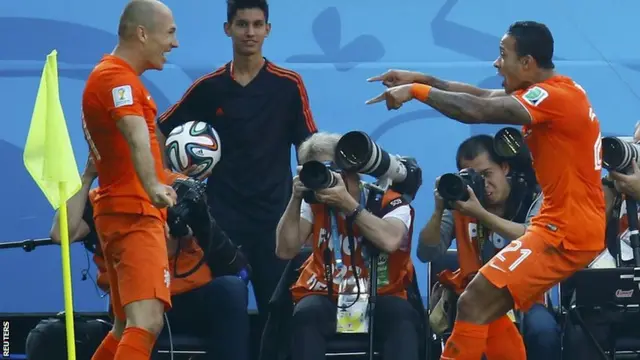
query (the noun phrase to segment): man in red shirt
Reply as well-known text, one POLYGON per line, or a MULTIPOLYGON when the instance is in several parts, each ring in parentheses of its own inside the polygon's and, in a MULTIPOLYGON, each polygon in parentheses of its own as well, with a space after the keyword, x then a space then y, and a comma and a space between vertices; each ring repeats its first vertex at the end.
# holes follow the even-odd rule
POLYGON ((156 106, 139 76, 148 69, 162 69, 166 60, 165 54, 178 46, 175 34, 176 28, 170 9, 160 2, 152 0, 136 0, 130 2, 123 11, 118 28, 119 41, 112 54, 104 56, 88 77, 83 94, 82 103, 83 128, 98 175, 99 187, 95 199, 95 221, 105 259, 115 317, 127 324, 121 337, 113 331, 104 339, 93 359, 148 360, 157 336, 163 328, 163 312, 170 307, 170 282, 165 235, 166 207, 175 205, 176 193, 166 183, 162 161, 162 154, 155 135, 156 106))
MULTIPOLYGON (((525 140, 531 152, 535 172, 544 195, 542 208, 524 235, 513 241, 484 266, 467 287, 459 298, 457 317, 452 335, 445 348, 442 359, 480 359, 486 349, 488 324, 502 317, 514 306, 525 311, 547 290, 586 266, 602 251, 605 228, 605 205, 600 180, 601 166, 601 139, 599 123, 583 88, 569 78, 555 73, 553 62, 553 38, 546 25, 527 21, 513 23, 500 42, 500 54, 494 64, 504 79, 504 91, 479 89, 470 85, 443 81, 413 73, 392 71, 375 78, 391 88, 367 103, 386 101, 387 109, 398 109, 407 101, 418 99, 450 118, 467 124, 490 123, 522 125, 525 140), (424 79, 427 84, 416 83, 424 79)), ((520 346, 510 359, 525 359, 524 347, 520 346)))

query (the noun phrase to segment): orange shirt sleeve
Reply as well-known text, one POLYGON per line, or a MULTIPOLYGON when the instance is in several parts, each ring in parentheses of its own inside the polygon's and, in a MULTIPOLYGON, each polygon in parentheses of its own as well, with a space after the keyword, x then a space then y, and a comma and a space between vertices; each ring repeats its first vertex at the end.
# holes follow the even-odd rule
POLYGON ((130 115, 144 117, 144 111, 143 106, 145 93, 140 80, 134 73, 118 71, 116 72, 106 72, 100 76, 99 86, 93 90, 97 97, 109 113, 110 117, 115 121, 119 120, 125 116, 130 115))
POLYGON ((563 119, 562 110, 569 100, 567 94, 563 91, 553 86, 546 84, 535 84, 524 90, 519 90, 513 93, 513 97, 529 112, 533 124, 539 124, 563 119))

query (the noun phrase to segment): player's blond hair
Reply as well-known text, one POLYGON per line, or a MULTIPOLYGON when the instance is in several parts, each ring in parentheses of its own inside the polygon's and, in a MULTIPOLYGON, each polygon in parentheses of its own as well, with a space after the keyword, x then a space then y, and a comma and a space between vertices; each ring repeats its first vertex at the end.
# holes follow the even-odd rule
POLYGON ((339 134, 324 132, 319 132, 312 135, 303 142, 299 147, 298 152, 298 156, 300 164, 326 156, 332 158, 330 159, 335 160, 335 151, 337 144, 341 137, 339 134))

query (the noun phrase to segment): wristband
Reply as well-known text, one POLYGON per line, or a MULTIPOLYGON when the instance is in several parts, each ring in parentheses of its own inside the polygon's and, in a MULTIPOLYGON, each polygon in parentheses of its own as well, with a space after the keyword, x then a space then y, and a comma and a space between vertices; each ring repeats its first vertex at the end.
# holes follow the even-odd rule
POLYGON ((423 84, 413 83, 410 90, 411 90, 411 95, 416 99, 423 102, 427 100, 432 87, 428 85, 423 84))
POLYGON ((346 220, 347 219, 351 221, 355 220, 358 215, 363 211, 363 207, 360 205, 358 205, 350 214, 346 216, 346 220))
POLYGON ((603 177, 601 181, 603 185, 609 188, 614 189, 615 189, 615 186, 613 181, 605 177, 603 177))

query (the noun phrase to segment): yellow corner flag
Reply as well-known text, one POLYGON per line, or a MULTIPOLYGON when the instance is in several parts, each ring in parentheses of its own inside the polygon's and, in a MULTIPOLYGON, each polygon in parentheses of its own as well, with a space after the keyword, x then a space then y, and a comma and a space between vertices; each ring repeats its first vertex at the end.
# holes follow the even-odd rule
POLYGON ((68 359, 75 360, 75 346, 72 291, 68 225, 66 201, 81 188, 81 181, 66 124, 59 96, 57 61, 57 51, 53 50, 47 57, 39 87, 23 156, 25 167, 53 207, 59 211, 64 293, 68 359))

